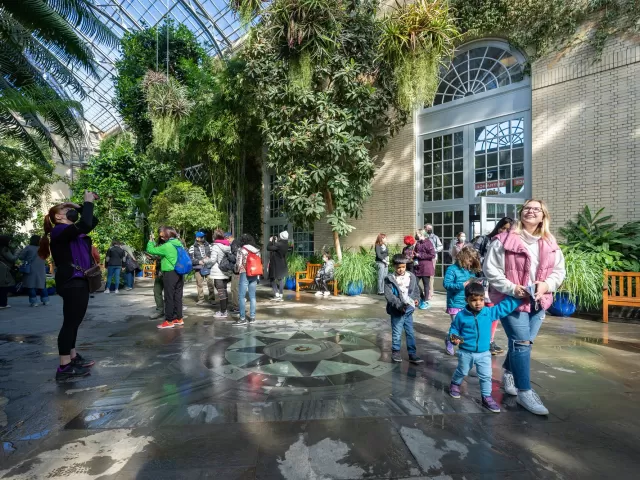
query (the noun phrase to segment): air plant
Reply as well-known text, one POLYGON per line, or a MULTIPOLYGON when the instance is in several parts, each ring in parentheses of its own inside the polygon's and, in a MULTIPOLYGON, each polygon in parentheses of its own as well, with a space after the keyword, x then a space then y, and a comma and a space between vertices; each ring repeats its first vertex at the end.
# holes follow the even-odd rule
POLYGON ((445 0, 416 0, 415 2, 403 4, 396 2, 396 6, 382 19, 382 31, 379 45, 380 59, 389 62, 394 68, 394 76, 398 85, 400 106, 409 110, 431 103, 436 92, 439 81, 439 70, 442 60, 450 58, 453 54, 456 40, 459 35, 450 12, 448 4, 445 0))
POLYGON ((148 71, 143 80, 142 84, 148 107, 148 114, 153 124, 153 142, 155 146, 163 150, 174 151, 178 149, 178 134, 179 122, 188 115, 193 104, 188 98, 187 88, 179 83, 175 78, 166 76, 158 72, 148 71))

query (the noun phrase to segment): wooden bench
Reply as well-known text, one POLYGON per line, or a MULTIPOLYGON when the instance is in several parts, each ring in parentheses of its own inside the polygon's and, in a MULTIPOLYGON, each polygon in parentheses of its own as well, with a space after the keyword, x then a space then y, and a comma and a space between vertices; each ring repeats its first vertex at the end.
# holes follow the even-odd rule
MULTIPOLYGON (((315 279, 318 272, 322 265, 320 264, 314 264, 308 263, 305 271, 296 272, 296 292, 299 292, 302 287, 307 288, 311 287, 315 285, 315 279)), ((334 296, 338 296, 338 282, 335 280, 331 280, 326 283, 333 286, 333 292, 334 296)))
POLYGON ((603 296, 603 322, 608 324, 608 312, 609 306, 623 306, 640 308, 640 272, 613 272, 605 270, 604 273, 603 296))
POLYGON ((152 264, 144 264, 142 265, 143 277, 146 278, 156 278, 156 264, 154 263, 152 264))

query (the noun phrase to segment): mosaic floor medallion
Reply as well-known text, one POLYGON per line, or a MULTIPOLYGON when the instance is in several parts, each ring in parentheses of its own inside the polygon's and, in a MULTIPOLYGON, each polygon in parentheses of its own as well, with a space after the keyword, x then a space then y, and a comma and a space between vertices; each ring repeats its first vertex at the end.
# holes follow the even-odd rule
POLYGON ((274 378, 278 386, 313 387, 339 385, 367 380, 389 372, 396 366, 391 363, 380 361, 381 352, 375 343, 375 335, 356 334, 352 332, 300 330, 292 331, 265 330, 245 332, 222 340, 209 347, 206 364, 215 373, 234 380, 240 380, 251 375, 265 375, 274 378))

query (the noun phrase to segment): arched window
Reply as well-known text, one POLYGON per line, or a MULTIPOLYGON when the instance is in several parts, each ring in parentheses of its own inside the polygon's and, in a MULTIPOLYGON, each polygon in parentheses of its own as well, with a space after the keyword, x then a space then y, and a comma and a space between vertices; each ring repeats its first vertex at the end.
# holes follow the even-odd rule
POLYGON ((442 74, 440 83, 433 104, 438 105, 519 82, 524 79, 524 70, 522 61, 509 51, 493 45, 472 48, 457 54, 448 66, 448 70, 442 74))

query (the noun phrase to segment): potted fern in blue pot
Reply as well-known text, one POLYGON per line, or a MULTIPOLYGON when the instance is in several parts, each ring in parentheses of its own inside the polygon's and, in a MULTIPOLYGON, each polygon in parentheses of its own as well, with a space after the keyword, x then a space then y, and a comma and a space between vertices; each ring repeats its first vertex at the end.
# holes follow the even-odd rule
POLYGON ((296 286, 296 280, 295 273, 301 271, 305 271, 307 262, 305 258, 298 253, 294 252, 287 256, 287 264, 288 272, 289 276, 285 279, 285 288, 289 290, 295 290, 296 286))
POLYGON ((376 280, 376 272, 374 264, 376 258, 367 249, 361 248, 358 252, 347 251, 343 254, 342 261, 336 265, 334 278, 338 281, 339 288, 346 294, 350 296, 356 296, 361 294, 365 291, 370 291, 374 288, 376 280))

